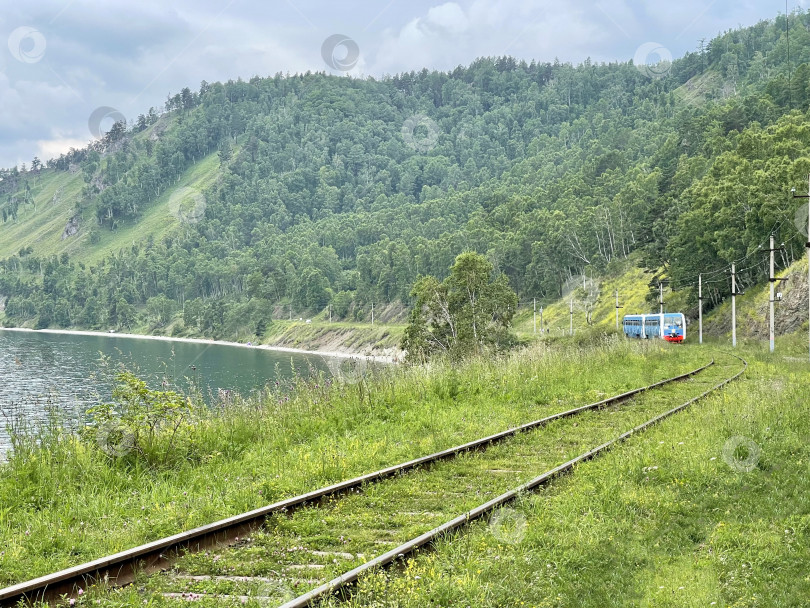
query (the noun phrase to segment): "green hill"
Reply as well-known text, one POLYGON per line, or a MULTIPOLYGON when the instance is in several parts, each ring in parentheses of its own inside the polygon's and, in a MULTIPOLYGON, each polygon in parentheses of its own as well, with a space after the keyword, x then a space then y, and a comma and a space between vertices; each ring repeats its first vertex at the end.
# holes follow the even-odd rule
POLYGON ((29 247, 39 256, 47 258, 67 254, 71 260, 89 265, 99 263, 105 258, 149 240, 158 241, 182 225, 182 208, 186 200, 202 193, 217 178, 219 163, 214 153, 184 171, 176 185, 154 200, 136 220, 122 221, 112 230, 104 230, 96 225, 92 208, 81 208, 81 198, 84 185, 80 171, 75 174, 46 169, 32 179, 31 193, 34 203, 18 211, 18 220, 3 226, 3 238, 0 242, 0 257, 7 258, 29 247), (76 235, 66 236, 65 231, 73 218, 78 218, 76 235))
MULTIPOLYGON (((801 257, 805 238, 793 223, 796 204, 786 193, 810 174, 810 119, 806 113, 810 100, 810 14, 797 10, 791 64, 787 62, 783 17, 721 34, 701 51, 679 58, 656 79, 630 63, 527 63, 507 57, 481 59, 449 72, 423 71, 365 80, 308 74, 202 84, 197 92, 185 89, 129 126, 120 124, 87 149, 73 151, 34 169, 0 170, 0 295, 6 324, 128 330, 238 338, 262 334, 291 309, 309 319, 330 310, 334 318, 351 323, 370 322, 371 307, 411 302, 410 287, 421 274, 445 277, 456 255, 468 249, 485 254, 526 304, 538 300, 553 328, 567 326, 567 311, 553 302, 574 296, 584 317, 612 320, 615 288, 626 310, 650 305, 646 284, 666 278, 669 305, 694 308, 697 273, 722 270, 735 260, 748 260, 773 231, 786 246, 780 270, 801 257), (605 277, 596 302, 572 288, 583 277, 605 277)), ((760 265, 741 265, 740 283, 749 288, 764 280, 760 265)), ((728 297, 729 285, 713 286, 711 307, 728 297)), ((516 320, 524 335, 532 315, 523 312, 516 320)))

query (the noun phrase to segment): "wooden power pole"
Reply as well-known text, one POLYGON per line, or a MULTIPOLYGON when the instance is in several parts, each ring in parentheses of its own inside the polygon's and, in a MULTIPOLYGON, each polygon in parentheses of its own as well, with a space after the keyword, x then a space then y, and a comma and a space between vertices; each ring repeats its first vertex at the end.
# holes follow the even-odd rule
POLYGON ((736 325, 736 278, 735 265, 733 262, 731 267, 732 299, 732 344, 735 348, 737 344, 736 325))
POLYGON ((616 310, 616 328, 618 331, 619 327, 619 310, 623 308, 624 307, 619 305, 619 292, 620 291, 616 290, 616 302, 615 306, 616 310))
POLYGON ((702 275, 699 275, 699 292, 698 296, 699 304, 699 344, 703 344, 703 307, 702 284, 702 275))
MULTIPOLYGON (((804 198, 808 199, 808 228, 806 236, 805 234, 807 240, 806 245, 808 256, 808 307, 809 319, 810 317, 810 175, 808 181, 808 195, 795 195, 795 188, 792 189, 793 198, 804 198)), ((810 334, 808 337, 808 345, 810 348, 810 334)))
POLYGON ((774 252, 774 237, 772 233, 770 237, 770 253, 769 280, 769 346, 770 352, 774 352, 775 348, 775 323, 774 318, 775 278, 774 274, 775 270, 774 252))
POLYGON ((573 336, 573 299, 571 299, 570 302, 570 335, 573 336))
POLYGON ((664 310, 663 291, 663 283, 659 281, 659 314, 663 314, 664 310))

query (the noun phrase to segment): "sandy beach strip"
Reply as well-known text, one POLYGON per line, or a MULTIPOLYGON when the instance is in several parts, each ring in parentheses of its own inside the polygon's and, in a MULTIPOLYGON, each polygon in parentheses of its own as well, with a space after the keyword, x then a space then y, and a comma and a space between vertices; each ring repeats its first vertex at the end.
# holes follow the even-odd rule
POLYGON ((332 358, 355 359, 384 363, 396 363, 392 356, 375 355, 367 355, 334 351, 314 351, 287 347, 253 344, 197 338, 189 338, 147 335, 124 333, 78 330, 43 329, 37 330, 26 328, 8 328, 0 327, 0 331, 26 332, 35 334, 40 333, 97 337, 104 337, 181 342, 209 345, 226 346, 269 350, 277 352, 305 355, 314 355, 332 358))

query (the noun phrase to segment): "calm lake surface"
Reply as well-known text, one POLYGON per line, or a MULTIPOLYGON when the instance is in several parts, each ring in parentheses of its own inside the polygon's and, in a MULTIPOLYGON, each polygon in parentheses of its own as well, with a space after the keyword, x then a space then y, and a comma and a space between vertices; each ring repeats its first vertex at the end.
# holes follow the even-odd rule
POLYGON ((159 388, 165 378, 173 389, 187 391, 192 383, 199 387, 203 394, 217 396, 220 389, 233 391, 248 395, 263 388, 266 383, 291 376, 293 366, 306 373, 310 365, 324 371, 336 362, 318 355, 292 354, 265 349, 109 336, 81 336, 36 332, 19 332, 0 329, 0 455, 9 448, 7 429, 8 417, 13 413, 22 414, 28 422, 36 424, 46 419, 49 401, 68 416, 80 416, 89 405, 109 397, 111 389, 110 377, 100 373, 100 354, 110 358, 113 370, 121 363, 147 381, 151 388, 159 388))

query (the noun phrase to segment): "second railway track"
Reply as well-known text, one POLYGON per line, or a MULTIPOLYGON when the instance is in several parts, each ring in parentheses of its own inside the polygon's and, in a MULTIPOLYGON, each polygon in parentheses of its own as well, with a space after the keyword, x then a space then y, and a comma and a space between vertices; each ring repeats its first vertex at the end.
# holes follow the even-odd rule
MULTIPOLYGON (((237 521, 219 538, 235 544, 225 547, 209 542, 207 551, 190 552, 170 561, 163 555, 165 569, 158 574, 140 574, 133 585, 106 592, 93 592, 94 599, 104 605, 155 603, 168 604, 191 600, 205 600, 205 604, 228 605, 258 602, 264 606, 280 605, 312 591, 358 567, 519 486, 597 446, 702 393, 732 376, 740 361, 726 356, 717 364, 704 367, 674 379, 527 425, 451 450, 388 469, 385 475, 374 474, 358 484, 313 493, 260 516, 265 525, 260 529, 237 521), (396 477, 381 485, 367 483, 391 475, 396 477), (363 492, 344 494, 363 485, 363 492), (625 407, 618 405, 632 399, 632 405, 625 407), (509 442, 494 443, 509 436, 509 442), (485 452, 474 449, 489 445, 485 452), (397 474, 411 469, 409 476, 397 474)), ((14 599, 11 588, 0 591, 0 599, 4 604, 25 594, 29 599, 48 598, 48 582, 52 592, 66 584, 81 585, 81 573, 76 568, 72 573, 20 587, 14 599)), ((166 553, 194 545, 177 542, 164 548, 166 553)), ((114 580, 117 570, 109 567, 105 570, 114 580)), ((99 565, 91 571, 96 575, 104 569, 99 565)), ((304 605, 311 600, 299 600, 297 605, 304 605)))

